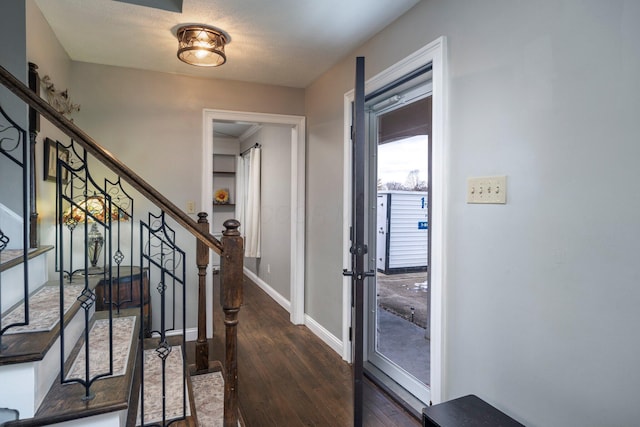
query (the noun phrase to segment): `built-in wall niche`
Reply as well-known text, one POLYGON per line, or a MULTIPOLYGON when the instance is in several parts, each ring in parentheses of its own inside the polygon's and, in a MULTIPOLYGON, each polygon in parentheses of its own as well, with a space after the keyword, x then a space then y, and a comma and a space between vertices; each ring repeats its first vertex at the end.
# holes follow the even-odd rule
MULTIPOLYGON (((213 175, 211 192, 212 208, 212 216, 210 219, 211 231, 217 238, 221 239, 224 228, 224 222, 229 219, 236 219, 236 169, 237 155, 226 152, 224 153, 213 153, 213 175)), ((239 150, 236 145, 235 150, 239 150)))
POLYGON ((235 208, 236 164, 237 160, 235 155, 225 154, 213 154, 213 198, 214 210, 222 208, 235 208))
POLYGON ((229 154, 213 154, 213 202, 214 208, 235 206, 236 184, 236 156, 229 154))

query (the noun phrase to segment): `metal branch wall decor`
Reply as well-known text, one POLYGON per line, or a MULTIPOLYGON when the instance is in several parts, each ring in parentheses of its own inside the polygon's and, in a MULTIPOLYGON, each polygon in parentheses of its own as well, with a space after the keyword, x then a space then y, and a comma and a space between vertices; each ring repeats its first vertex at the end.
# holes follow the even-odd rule
POLYGON ((74 112, 80 111, 80 105, 72 103, 69 97, 67 88, 63 91, 56 90, 55 86, 48 75, 45 75, 41 80, 43 87, 43 91, 45 92, 48 103, 60 113, 66 116, 74 112))

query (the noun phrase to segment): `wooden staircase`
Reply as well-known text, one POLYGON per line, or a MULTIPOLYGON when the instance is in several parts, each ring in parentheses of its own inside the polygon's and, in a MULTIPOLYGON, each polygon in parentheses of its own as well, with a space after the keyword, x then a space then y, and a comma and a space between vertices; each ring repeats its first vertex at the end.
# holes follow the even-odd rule
MULTIPOLYGON (((33 117, 42 118, 72 139, 70 161, 57 160, 56 200, 49 201, 49 210, 56 246, 29 250, 28 255, 0 263, 0 426, 105 426, 169 425, 235 427, 242 424, 238 405, 237 326, 242 297, 243 242, 235 220, 227 221, 221 242, 210 234, 206 214, 200 214, 197 223, 38 96, 0 66, 0 83, 29 106, 29 137, 0 109, 0 132, 5 132, 0 140, 0 153, 21 167, 23 219, 22 230, 11 230, 11 235, 21 234, 24 244, 37 242, 34 179, 28 172, 34 170, 34 148, 39 127, 34 125, 33 117), (160 302, 152 311, 160 314, 151 323, 142 308, 124 308, 118 295, 95 290, 101 285, 112 290, 122 277, 111 275, 124 259, 131 260, 136 252, 132 248, 126 256, 120 250, 120 228, 112 218, 112 201, 120 219, 120 200, 111 191, 112 187, 123 189, 124 182, 147 199, 143 205, 155 205, 161 215, 149 213, 147 218, 135 216, 132 211, 125 213, 126 220, 140 228, 139 257, 140 269, 155 272, 150 285, 160 302), (225 360, 221 363, 209 361, 206 325, 206 295, 208 259, 211 249, 221 257, 221 302, 225 327, 225 360), (88 267, 88 221, 82 223, 64 216, 63 209, 81 209, 106 232, 104 266, 109 273, 94 274, 88 267), (186 361, 185 350, 187 293, 196 294, 198 332, 194 360, 186 361), (170 219, 196 238, 196 260, 189 264, 175 240, 175 233, 166 220, 170 219), (101 162, 104 170, 114 172, 117 178, 112 181, 105 177, 103 187, 90 175, 88 164, 101 162), (89 198, 101 197, 108 202, 101 215, 82 206, 89 198), (211 408, 202 407, 216 394, 221 396, 218 422, 212 417, 211 408), (187 283, 185 271, 187 266, 198 269, 198 284, 187 283), (6 148, 7 134, 16 135, 15 145, 23 154, 17 155, 6 148), (85 247, 77 261, 74 257, 74 241, 85 247), (63 169, 71 177, 67 184, 61 178, 63 169), (102 311, 96 311, 96 298, 100 298, 102 311), (198 411, 207 416, 199 420, 198 411), (192 382, 200 394, 194 394, 192 382), (74 235, 76 224, 81 231, 74 235)), ((0 221, 0 256, 8 255, 6 224, 0 221)), ((5 180, 1 185, 19 186, 5 180)))
MULTIPOLYGON (((2 338, 3 350, 0 354, 0 374, 3 384, 15 384, 15 387, 2 387, 0 394, 1 405, 17 410, 20 419, 6 424, 7 426, 78 425, 76 419, 83 419, 86 425, 127 425, 119 420, 125 419, 132 401, 136 362, 139 330, 139 309, 113 316, 115 320, 133 315, 133 326, 130 333, 125 374, 99 380, 92 389, 97 398, 84 400, 84 388, 78 384, 61 384, 60 379, 60 361, 64 359, 67 373, 71 370, 71 365, 83 348, 84 316, 80 301, 74 300, 64 315, 63 327, 58 320, 50 330, 35 332, 24 331, 7 334, 2 338), (60 332, 62 328, 67 342, 76 342, 75 346, 65 348, 65 356, 61 359, 60 332)), ((34 307, 34 295, 45 291, 50 300, 47 306, 58 313, 59 290, 58 281, 49 281, 44 283, 32 293, 30 317, 35 320, 43 313, 34 307)), ((69 298, 72 294, 78 296, 84 286, 85 278, 77 278, 64 286, 69 298)), ((109 316, 107 312, 95 313, 91 309, 92 324, 109 316)), ((94 277, 88 277, 89 286, 93 289, 99 279, 94 277)), ((99 336, 94 339, 100 343, 109 337, 99 336)), ((49 253, 43 252, 37 256, 46 257, 49 253)), ((19 302, 14 308, 21 309, 19 302)), ((21 264, 12 268, 22 268, 21 264)), ((7 284, 3 276, 3 286, 7 284)), ((22 329, 31 329, 28 325, 22 329)))
MULTIPOLYGON (((2 349, 0 353, 0 376, 5 384, 15 384, 15 387, 1 387, 0 392, 0 398, 1 406, 18 410, 22 416, 32 417, 40 405, 57 372, 56 367, 60 360, 59 349, 59 332, 60 328, 58 323, 49 331, 7 334, 3 336, 0 342, 2 349)), ((2 265, 2 280, 3 288, 18 289, 22 288, 23 279, 22 271, 25 267, 14 259, 2 265)), ((38 273, 39 270, 45 271, 45 263, 46 252, 42 252, 33 258, 34 262, 28 264, 31 277, 43 277, 45 273, 38 273)), ((79 305, 74 305, 65 315, 65 326, 69 326, 70 333, 78 339, 79 335, 76 317, 79 305)), ((2 310, 3 318, 7 312, 11 311, 12 306, 19 308, 20 301, 12 300, 6 309, 2 310)), ((37 283, 34 278, 29 289, 35 288, 31 293, 37 292, 45 283, 37 283)))
MULTIPOLYGON (((145 370, 147 378, 161 378, 160 360, 155 354, 159 344, 159 337, 144 339, 140 348, 140 309, 126 309, 111 315, 115 330, 120 324, 129 323, 124 329, 128 335, 113 352, 126 355, 120 366, 114 366, 113 375, 97 380, 91 389, 92 395, 88 399, 81 384, 61 384, 59 365, 60 350, 59 323, 48 331, 13 333, 2 338, 5 348, 0 355, 0 378, 4 384, 16 384, 16 387, 1 387, 0 394, 2 405, 15 411, 16 420, 3 420, 6 427, 55 425, 60 426, 94 425, 107 426, 141 426, 140 414, 141 396, 146 396, 145 425, 163 425, 161 399, 161 385, 149 380, 143 388, 141 375, 140 362, 145 357, 145 370), (34 396, 33 402, 27 396, 34 396)), ((219 362, 209 360, 207 370, 199 370, 195 364, 187 365, 182 336, 174 335, 166 339, 172 350, 168 360, 178 369, 168 383, 166 395, 178 400, 178 405, 170 409, 164 423, 179 418, 185 418, 172 422, 174 426, 222 425, 224 382, 222 377, 223 367, 219 362), (207 422, 198 421, 198 407, 205 407, 207 422), (181 389, 186 391, 186 410, 183 414, 181 389), (199 395, 194 394, 192 382, 197 382, 199 395), (212 390, 206 384, 213 380, 218 386, 212 390), (218 402, 212 402, 212 395, 218 394, 218 402), (205 378, 215 374, 216 378, 205 378)), ((81 374, 84 357, 83 312, 76 300, 64 315, 65 334, 77 340, 76 345, 68 349, 65 356, 66 378, 81 374)), ((108 327, 109 311, 92 312, 90 340, 101 345, 98 351, 108 351, 105 344, 109 341, 108 327), (100 321, 102 333, 91 334, 100 321)), ((56 281, 43 283, 34 293, 51 288, 59 289, 56 281)), ((65 285, 68 289, 81 286, 82 278, 65 285)), ((94 287, 100 278, 91 277, 91 286, 94 287)), ((39 251, 38 256, 47 257, 47 251, 39 251)), ((21 264, 14 264, 13 268, 21 268, 21 264)), ((33 309, 30 314, 38 316, 33 309)), ((52 305, 58 304, 53 298, 52 305)))

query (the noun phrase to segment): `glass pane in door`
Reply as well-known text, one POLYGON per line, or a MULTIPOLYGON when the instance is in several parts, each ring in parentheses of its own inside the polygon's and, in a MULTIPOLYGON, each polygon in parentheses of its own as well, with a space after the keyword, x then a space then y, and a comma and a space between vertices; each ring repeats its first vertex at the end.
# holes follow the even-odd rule
POLYGON ((423 384, 429 385, 430 347, 428 328, 429 313, 428 256, 429 239, 428 208, 428 135, 417 135, 384 141, 383 114, 378 119, 378 152, 376 230, 376 277, 375 310, 376 314, 375 351, 387 362, 398 367, 423 384))

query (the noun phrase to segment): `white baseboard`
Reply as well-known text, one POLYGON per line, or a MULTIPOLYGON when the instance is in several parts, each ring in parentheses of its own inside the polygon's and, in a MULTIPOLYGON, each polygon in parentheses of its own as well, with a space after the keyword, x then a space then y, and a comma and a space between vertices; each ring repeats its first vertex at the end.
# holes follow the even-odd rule
POLYGON ((197 328, 193 327, 195 328, 189 328, 185 330, 185 337, 186 341, 196 341, 198 337, 198 333, 197 328))
POLYGON ((288 312, 290 313, 290 309, 291 305, 289 300, 286 299, 257 275, 246 267, 244 267, 244 274, 251 280, 255 283, 288 312))
POLYGON ((308 315, 305 314, 305 325, 320 339, 342 357, 343 351, 343 343, 336 336, 332 334, 326 329, 316 321, 308 315))
MULTIPOLYGON (((196 341, 198 337, 198 332, 196 327, 192 327, 194 328, 189 328, 185 329, 184 334, 185 332, 185 341, 196 341)), ((182 330, 178 329, 173 331, 169 331, 165 334, 168 336, 173 336, 180 335, 182 334, 182 330)), ((154 334, 155 337, 158 334, 154 334)))

